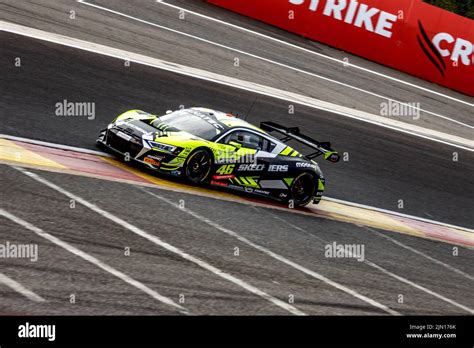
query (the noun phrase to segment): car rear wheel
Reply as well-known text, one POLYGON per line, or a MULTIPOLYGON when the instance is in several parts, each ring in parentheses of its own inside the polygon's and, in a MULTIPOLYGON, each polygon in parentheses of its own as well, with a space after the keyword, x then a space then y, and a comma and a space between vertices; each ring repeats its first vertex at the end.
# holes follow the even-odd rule
POLYGON ((316 180, 314 175, 305 171, 304 173, 299 174, 293 182, 290 188, 290 200, 292 200, 295 206, 300 207, 305 206, 311 202, 313 198, 316 189, 315 184, 316 180))
POLYGON ((197 184, 203 183, 208 177, 211 171, 212 165, 212 157, 210 153, 203 149, 201 149, 194 152, 190 155, 186 161, 185 168, 185 177, 191 182, 197 184))

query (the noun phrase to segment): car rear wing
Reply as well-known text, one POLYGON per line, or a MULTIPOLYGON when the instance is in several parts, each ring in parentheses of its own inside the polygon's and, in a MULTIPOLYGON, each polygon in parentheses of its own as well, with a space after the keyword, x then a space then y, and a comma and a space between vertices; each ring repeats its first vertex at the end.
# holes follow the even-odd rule
POLYGON ((323 155, 325 159, 331 162, 338 162, 340 158, 339 154, 331 148, 331 144, 328 142, 319 142, 301 133, 298 127, 285 127, 273 122, 260 122, 260 128, 265 131, 272 132, 274 131, 284 135, 284 137, 278 140, 286 142, 292 139, 297 141, 317 151, 304 156, 310 159, 323 155))

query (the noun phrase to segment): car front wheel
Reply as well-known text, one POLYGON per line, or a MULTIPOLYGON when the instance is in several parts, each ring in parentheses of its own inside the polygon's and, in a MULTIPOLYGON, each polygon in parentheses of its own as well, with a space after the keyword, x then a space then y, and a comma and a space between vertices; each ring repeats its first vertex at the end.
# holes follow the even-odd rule
POLYGON ((211 154, 207 151, 203 149, 199 149, 191 154, 186 161, 185 168, 185 177, 191 182, 195 184, 199 184, 204 182, 208 177, 211 171, 212 165, 212 159, 211 154))

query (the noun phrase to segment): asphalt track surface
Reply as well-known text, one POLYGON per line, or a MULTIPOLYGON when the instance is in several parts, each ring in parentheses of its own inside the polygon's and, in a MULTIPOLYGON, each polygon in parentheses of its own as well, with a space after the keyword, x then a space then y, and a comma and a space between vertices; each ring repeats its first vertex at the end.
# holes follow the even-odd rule
POLYGON ((299 126, 302 131, 318 140, 330 141, 341 154, 348 153, 348 160, 336 164, 320 162, 327 179, 327 196, 369 205, 463 226, 470 227, 474 224, 474 217, 472 213, 473 153, 425 140, 302 106, 296 106, 294 115, 288 114, 288 103, 271 98, 254 95, 240 90, 147 67, 134 65, 125 68, 123 61, 18 36, 2 32, 1 36, 3 45, 1 60, 3 71, 3 96, 1 133, 74 146, 95 149, 95 141, 98 130, 102 129, 121 112, 135 108, 154 113, 163 113, 169 109, 176 109, 180 106, 203 106, 246 115, 254 101, 255 103, 247 120, 255 124, 269 120, 290 126, 299 126), (64 100, 95 102, 95 120, 89 120, 85 117, 59 117, 55 115, 55 104, 64 100), (22 56, 22 67, 18 68, 12 63, 17 56, 22 56), (453 152, 458 153, 458 161, 453 161, 453 152), (403 209, 398 209, 399 200, 403 200, 403 209))
MULTIPOLYGON (((329 196, 472 228, 474 217, 472 213, 473 153, 297 105, 294 115, 288 115, 288 103, 223 86, 143 66, 124 67, 123 61, 1 32, 2 97, 0 133, 93 149, 97 132, 119 113, 133 107, 157 113, 180 106, 203 106, 246 114, 254 101, 248 120, 253 123, 268 120, 299 127, 314 138, 331 141, 337 150, 349 153, 349 160, 336 164, 320 163, 327 178, 329 196), (65 99, 71 101, 96 102, 96 118, 54 116, 55 104, 65 99), (21 69, 14 66, 14 57, 22 57, 21 69), (451 160, 456 150, 460 161, 451 160), (401 198, 404 208, 397 209, 401 198)), ((452 245, 386 232, 382 232, 350 224, 159 189, 145 189, 171 202, 183 201, 187 209, 244 237, 265 248, 402 314, 469 314, 466 310, 444 300, 448 299, 471 310, 474 306, 472 294, 473 251, 459 247, 459 256, 453 256, 452 245), (353 259, 325 258, 323 246, 334 241, 341 244, 365 244, 366 259, 389 271, 392 275, 353 259), (396 244, 384 235, 470 275, 466 277, 396 244), (393 275, 408 279, 419 287, 402 282, 393 275), (443 297, 433 296, 427 289, 443 297)), ((71 209, 69 198, 6 165, 0 165, 1 208, 103 261, 176 302, 184 295, 183 307, 193 314, 290 314, 287 310, 137 235, 80 204, 71 209), (124 256, 124 248, 131 248, 131 256, 124 256)), ((132 185, 62 174, 31 170, 42 177, 159 238, 288 304, 307 314, 388 314, 386 312, 272 257, 192 215, 182 211, 132 185)), ((0 235, 12 243, 38 243, 40 256, 36 264, 14 259, 2 259, 2 272, 45 299, 42 303, 31 301, 0 284, 0 313, 46 314, 180 314, 175 308, 156 300, 108 273, 58 247, 8 219, 0 218, 0 235), (69 303, 70 294, 76 295, 76 304, 69 303)))
MULTIPOLYGON (((386 235, 472 275, 473 253, 461 247, 458 257, 452 256, 452 246, 402 235, 392 235, 345 223, 319 219, 185 194, 146 188, 146 190, 176 203, 183 199, 186 208, 266 248, 403 314, 469 314, 463 310, 398 280, 362 262, 352 259, 326 258, 324 246, 335 241, 342 244, 363 243, 365 247, 365 258, 386 269, 472 309, 474 302, 471 295, 472 280, 434 263, 385 239, 382 235, 386 235), (399 295, 403 295, 404 303, 398 303, 399 295)), ((69 198, 21 174, 11 167, 1 166, 2 191, 9 200, 2 200, 1 208, 91 255, 177 302, 184 295, 184 307, 193 314, 221 314, 238 315, 271 314, 286 315, 290 313, 230 282, 160 247, 78 204, 71 210, 69 198), (124 248, 130 248, 131 256, 124 256, 124 248)), ((294 306, 306 314, 374 314, 381 315, 387 313, 275 259, 148 194, 141 189, 130 185, 68 175, 33 170, 36 174, 140 228, 285 302, 294 297, 294 306), (239 248, 239 256, 235 255, 235 248, 239 248)), ((35 243, 39 245, 39 257, 36 263, 12 259, 2 260, 2 271, 48 301, 40 303, 29 301, 7 288, 0 286, 2 296, 1 313, 30 314, 180 314, 177 310, 155 300, 104 271, 58 247, 11 221, 2 219, 2 234, 12 243, 35 243), (70 294, 75 294, 76 304, 69 304, 70 294)))
POLYGON ((471 128, 422 112, 421 118, 405 117, 397 118, 401 121, 472 139, 472 129, 473 98, 379 65, 339 50, 308 40, 206 3, 200 0, 186 1, 171 0, 167 3, 271 36, 335 59, 346 59, 352 63, 379 73, 388 75, 468 103, 462 103, 406 85, 377 76, 264 38, 188 13, 182 18, 179 10, 150 0, 114 0, 90 0, 89 4, 102 6, 105 10, 71 0, 41 1, 37 0, 29 1, 4 0, 0 5, 0 19, 20 24, 165 60, 301 94, 337 104, 379 115, 382 102, 388 101, 373 95, 378 94, 403 102, 419 103, 422 109, 468 124, 471 128), (277 66, 274 62, 280 63, 303 71, 277 66), (239 58, 239 67, 234 66, 235 58, 239 58), (70 11, 74 11, 75 19, 70 19, 70 11), (341 84, 351 85, 359 90, 341 84))

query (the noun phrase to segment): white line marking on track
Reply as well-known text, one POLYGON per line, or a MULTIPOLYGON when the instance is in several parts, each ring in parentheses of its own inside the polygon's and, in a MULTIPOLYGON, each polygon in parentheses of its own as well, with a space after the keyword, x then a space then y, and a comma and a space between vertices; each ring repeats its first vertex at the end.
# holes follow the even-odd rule
MULTIPOLYGON (((14 280, 1 273, 0 274, 0 283, 5 285, 8 287, 24 296, 30 300, 36 302, 46 302, 46 300, 40 296, 31 291, 26 288, 21 284, 14 280)), ((3 211, 4 210, 0 209, 0 215, 3 215, 3 211)))
POLYGON ((287 303, 276 298, 257 288, 234 276, 221 270, 202 260, 189 254, 151 234, 121 219, 78 196, 73 194, 66 190, 34 173, 28 171, 20 167, 12 167, 33 179, 70 198, 109 220, 163 248, 181 257, 186 260, 199 266, 224 279, 229 281, 242 288, 262 298, 294 315, 306 315, 305 313, 287 303))
MULTIPOLYGON (((161 302, 178 310, 183 314, 190 314, 187 310, 170 299, 159 294, 140 282, 117 270, 94 257, 65 242, 20 218, 0 208, 0 215, 5 217, 40 236, 45 239, 79 257, 89 262, 129 284, 151 296, 153 298, 161 302)), ((28 172, 21 168, 17 167, 12 167, 35 179, 41 179, 31 176, 36 174, 28 172)))
POLYGON ((433 296, 441 300, 461 309, 471 314, 474 314, 474 310, 457 302, 446 297, 438 293, 420 285, 405 278, 393 273, 374 263, 368 260, 364 260, 365 263, 398 280, 420 290, 433 296))
POLYGON ((97 5, 81 0, 77 0, 78 2, 87 6, 93 7, 103 11, 111 13, 142 23, 152 26, 184 36, 218 47, 248 56, 260 60, 291 70, 310 76, 314 77, 333 83, 379 98, 383 99, 417 110, 422 111, 433 116, 441 118, 468 128, 474 128, 474 126, 431 111, 415 107, 410 104, 396 100, 392 98, 368 91, 324 76, 301 69, 279 62, 222 44, 174 29, 148 21, 132 16, 101 6, 97 5))
MULTIPOLYGON (((429 289, 409 280, 394 273, 378 265, 371 261, 364 259, 364 263, 398 280, 399 281, 418 289, 435 297, 439 299, 463 310, 471 314, 474 314, 474 310, 455 301, 448 298, 429 289)), ((274 218, 281 221, 305 234, 314 238, 325 244, 330 244, 329 242, 315 235, 310 233, 304 229, 285 220, 271 213, 270 213, 274 218)))
POLYGON ((474 104, 421 86, 379 72, 350 63, 344 61, 294 44, 276 38, 250 29, 246 28, 212 17, 171 4, 161 0, 156 0, 157 3, 200 17, 218 23, 255 35, 284 45, 290 47, 315 55, 322 58, 361 70, 402 84, 422 90, 463 104, 470 106, 474 106, 474 104))
POLYGON ((231 236, 244 243, 277 260, 287 265, 327 284, 377 308, 387 313, 394 315, 400 315, 398 312, 378 302, 363 295, 320 274, 304 267, 264 247, 254 243, 246 238, 241 236, 235 232, 220 225, 207 218, 196 213, 187 208, 182 208, 177 204, 165 198, 154 193, 143 189, 144 192, 172 206, 179 210, 188 214, 214 228, 226 234, 231 236))
POLYGON ((32 38, 94 53, 143 65, 218 84, 301 105, 339 115, 402 133, 473 152, 473 140, 463 138, 413 125, 353 109, 285 91, 217 74, 164 61, 154 58, 133 53, 94 43, 68 37, 6 22, 0 20, 0 30, 32 38))
POLYGON ((31 139, 15 136, 0 134, 0 138, 1 138, 13 141, 17 141, 31 144, 60 149, 62 150, 71 151, 94 155, 105 157, 115 158, 116 157, 108 153, 82 148, 66 145, 42 141, 31 139))
POLYGON ((445 263, 426 254, 411 247, 406 245, 401 242, 394 239, 369 227, 365 228, 380 236, 388 240, 401 247, 419 255, 429 260, 450 270, 472 281, 474 281, 474 277, 452 266, 445 263))

